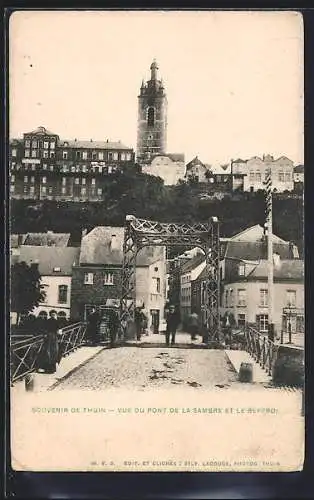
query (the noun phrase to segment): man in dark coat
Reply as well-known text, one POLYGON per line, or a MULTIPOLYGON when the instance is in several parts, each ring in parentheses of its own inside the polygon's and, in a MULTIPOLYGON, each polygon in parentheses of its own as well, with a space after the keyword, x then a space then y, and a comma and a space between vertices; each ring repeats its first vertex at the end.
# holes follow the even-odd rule
POLYGON ((166 345, 169 346, 170 336, 171 334, 171 345, 175 344, 175 339, 176 331, 178 327, 179 323, 179 317, 177 312, 175 306, 171 305, 168 312, 166 316, 166 345))
POLYGON ((93 307, 90 312, 87 319, 87 338, 94 346, 97 342, 99 325, 100 319, 95 307, 93 307))
POLYGON ((135 324, 136 332, 136 336, 138 341, 142 340, 141 339, 141 337, 144 331, 144 326, 146 317, 145 316, 141 308, 137 307, 135 310, 134 315, 135 324))
POLYGON ((49 318, 46 323, 45 334, 45 339, 43 347, 43 355, 41 363, 42 363, 41 367, 43 367, 46 373, 55 373, 56 369, 56 365, 58 360, 58 341, 57 336, 58 324, 57 315, 55 311, 50 311, 49 318))

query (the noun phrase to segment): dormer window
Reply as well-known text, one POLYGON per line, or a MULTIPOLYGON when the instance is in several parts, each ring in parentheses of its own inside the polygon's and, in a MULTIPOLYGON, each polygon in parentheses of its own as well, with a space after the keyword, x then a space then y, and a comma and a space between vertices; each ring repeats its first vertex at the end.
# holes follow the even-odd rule
POLYGON ((54 267, 53 270, 53 272, 60 272, 61 270, 61 268, 59 267, 54 267))
POLYGON ((239 274, 239 276, 245 276, 245 265, 244 263, 240 263, 239 266, 238 270, 239 274))

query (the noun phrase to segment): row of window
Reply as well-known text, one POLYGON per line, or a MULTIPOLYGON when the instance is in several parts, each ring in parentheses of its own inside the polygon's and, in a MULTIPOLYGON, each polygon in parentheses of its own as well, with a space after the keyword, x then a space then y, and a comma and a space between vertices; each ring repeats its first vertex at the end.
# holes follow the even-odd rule
MULTIPOLYGON (((68 285, 59 285, 58 288, 58 304, 66 304, 68 301, 68 297, 69 289, 68 285)), ((44 302, 43 303, 47 302, 47 297, 44 302)))
POLYGON ((186 288, 181 288, 181 301, 183 302, 187 302, 191 301, 191 288, 189 287, 184 287, 186 288))
MULTIPOLYGON (((66 173, 70 172, 73 173, 100 173, 109 174, 117 171, 118 167, 117 165, 100 165, 96 166, 92 165, 93 166, 87 165, 76 165, 71 166, 67 165, 63 165, 59 166, 43 164, 42 166, 39 164, 23 164, 24 170, 30 170, 34 171, 39 170, 48 170, 52 172, 56 169, 54 168, 57 167, 57 171, 61 170, 61 172, 66 173)), ((18 171, 20 169, 20 165, 17 165, 14 161, 10 164, 13 170, 16 166, 18 171)))
MULTIPOLYGON (((278 174, 278 181, 280 182, 291 181, 292 176, 291 172, 287 172, 279 171, 278 174)), ((257 172, 251 171, 250 170, 249 176, 249 180, 252 181, 256 181, 261 182, 262 180, 262 175, 260 171, 255 171, 257 172)), ((267 174, 265 173, 263 180, 266 179, 267 174)), ((272 174, 272 178, 274 181, 274 174, 272 174)))
MULTIPOLYGON (((24 184, 31 183, 31 184, 35 183, 35 177, 33 176, 24 176, 24 184)), ((74 180, 74 184, 77 185, 86 185, 86 178, 75 178, 74 180)), ((40 180, 41 184, 46 184, 47 182, 47 177, 43 176, 40 180)), ((95 186, 96 184, 96 179, 91 177, 90 182, 91 186, 95 186)), ((64 186, 67 184, 68 178, 64 177, 62 177, 62 185, 64 186)), ((15 175, 11 175, 11 183, 14 184, 15 182, 15 175)), ((102 191, 101 188, 100 191, 102 191)))
POLYGON ((74 165, 70 166, 65 164, 65 165, 61 166, 61 171, 65 173, 69 172, 74 173, 85 173, 89 171, 91 171, 95 173, 109 173, 109 174, 116 171, 118 167, 116 166, 118 165, 100 165, 96 166, 92 165, 93 166, 85 165, 74 165))
MULTIPOLYGON (((242 307, 247 306, 247 290, 243 289, 237 289, 237 306, 242 307)), ((288 307, 296 307, 296 290, 286 290, 286 303, 288 307)), ((234 307, 234 294, 232 289, 225 289, 225 307, 234 307)), ((260 307, 268 307, 268 289, 260 289, 259 302, 260 307)))
MULTIPOLYGON (((40 189, 40 193, 43 195, 47 194, 52 195, 56 190, 51 186, 47 187, 45 186, 41 186, 40 189)), ((97 193, 97 196, 101 196, 103 192, 101 188, 93 188, 89 190, 89 194, 94 197, 97 193)), ((24 194, 30 194, 34 195, 35 193, 35 187, 33 186, 24 186, 23 191, 24 194)), ((65 188, 67 187, 62 187, 61 190, 61 194, 63 195, 72 194, 69 189, 65 188)), ((82 187, 80 190, 80 194, 83 195, 87 195, 87 188, 82 187)), ((15 193, 15 185, 11 183, 10 190, 11 194, 15 193)))
MULTIPOLYGON (((55 158, 55 151, 51 151, 45 150, 42 153, 40 150, 32 149, 24 149, 24 158, 55 158)), ((97 161, 97 160, 102 161, 106 158, 104 152, 95 152, 89 155, 87 151, 76 151, 75 156, 76 160, 87 160, 89 159, 97 161)), ((108 161, 131 161, 132 157, 131 153, 108 152, 106 156, 108 161)), ((62 157, 65 161, 70 158, 68 151, 62 151, 62 157)), ((17 150, 12 148, 11 153, 12 157, 17 157, 17 150)))
POLYGON ((43 141, 33 140, 31 141, 27 139, 25 141, 25 148, 29 148, 31 147, 35 149, 38 148, 51 149, 55 149, 55 141, 43 141))
MULTIPOLYGON (((257 327, 260 332, 268 332, 268 314, 261 314, 256 316, 256 321, 257 327)), ((238 327, 244 327, 246 322, 246 315, 243 313, 239 313, 237 317, 237 321, 238 327)))
MULTIPOLYGON (((104 274, 103 279, 103 284, 106 285, 114 285, 114 274, 109 272, 108 272, 104 274)), ((153 277, 152 280, 153 286, 153 290, 154 292, 159 294, 161 291, 161 281, 159 277, 153 277)), ((94 284, 94 273, 90 272, 84 274, 84 284, 86 284, 90 285, 94 284)))
MULTIPOLYGON (((114 274, 109 272, 107 273, 105 273, 103 277, 103 284, 106 285, 114 285, 114 274)), ((84 274, 84 284, 88 285, 92 285, 94 282, 94 273, 90 272, 84 274)))
MULTIPOLYGON (((36 150, 31 150, 26 149, 24 152, 24 157, 27 158, 41 158, 41 157, 45 159, 51 158, 55 158, 55 152, 53 151, 49 151, 51 152, 44 150, 41 156, 40 151, 36 150)), ((14 155, 11 156, 16 156, 16 154, 14 155)))

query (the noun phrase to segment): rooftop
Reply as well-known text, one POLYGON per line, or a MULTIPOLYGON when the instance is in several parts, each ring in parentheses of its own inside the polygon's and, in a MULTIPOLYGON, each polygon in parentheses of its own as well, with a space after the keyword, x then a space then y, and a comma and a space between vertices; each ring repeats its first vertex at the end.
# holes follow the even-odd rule
POLYGON ((41 126, 40 126, 35 129, 35 130, 28 132, 27 132, 23 135, 44 135, 57 136, 59 135, 48 130, 45 127, 41 126))
POLYGON ((304 173, 304 165, 297 165, 296 167, 295 165, 294 172, 297 173, 304 173))
POLYGON ((45 233, 27 233, 26 237, 24 241, 23 245, 39 246, 58 247, 67 247, 69 243, 70 237, 70 233, 54 233, 53 231, 49 231, 45 233))
MULTIPOLYGON (((267 258, 267 246, 266 242, 260 241, 256 242, 234 241, 229 241, 226 250, 225 254, 225 258, 231 258, 235 259, 244 260, 255 261, 260 259, 267 258)), ((288 244, 284 243, 273 243, 273 249, 274 253, 280 254, 281 259, 293 259, 293 254, 292 250, 288 244)))
POLYGON ((205 261, 205 256, 204 254, 200 254, 193 257, 187 262, 183 264, 181 270, 181 274, 184 274, 190 271, 191 271, 197 267, 202 263, 205 261))
POLYGON ((38 267, 39 271, 42 276, 64 276, 72 274, 72 267, 74 263, 78 265, 80 249, 72 247, 56 247, 34 246, 21 246, 18 261, 21 262, 25 261, 29 265, 32 263, 38 263, 38 267))
POLYGON ((91 149, 124 150, 131 150, 133 149, 125 145, 119 141, 113 141, 105 140, 107 141, 81 140, 62 140, 60 145, 64 147, 77 148, 91 149))
POLYGON ((205 164, 197 157, 199 156, 195 156, 191 161, 187 163, 186 167, 188 168, 186 169, 192 168, 194 166, 200 166, 206 168, 205 164))
MULTIPOLYGON (((274 266, 274 279, 286 279, 297 280, 304 281, 304 261, 297 259, 294 260, 281 260, 278 266, 274 266)), ((249 279, 256 278, 267 278, 268 274, 268 260, 261 260, 254 269, 248 276, 249 279)))
MULTIPOLYGON (((100 226, 96 227, 82 238, 81 246, 80 263, 82 265, 122 265, 123 259, 124 227, 100 226)), ((138 253, 136 261, 137 266, 147 266, 155 262, 163 257, 163 247, 145 247, 138 253)))

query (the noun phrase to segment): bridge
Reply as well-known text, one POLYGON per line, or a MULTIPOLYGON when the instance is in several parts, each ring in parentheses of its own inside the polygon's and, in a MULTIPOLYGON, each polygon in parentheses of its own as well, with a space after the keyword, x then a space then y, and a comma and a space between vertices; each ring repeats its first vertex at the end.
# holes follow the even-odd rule
POLYGON ((220 284, 219 261, 219 220, 212 216, 207 223, 182 224, 178 223, 163 223, 141 219, 128 215, 126 219, 123 258, 120 306, 120 329, 118 341, 114 347, 106 339, 96 348, 89 347, 86 332, 86 323, 79 322, 45 335, 11 335, 11 384, 25 379, 26 387, 32 387, 28 383, 32 374, 41 373, 41 378, 53 375, 59 379, 71 372, 78 375, 84 362, 85 372, 90 368, 91 376, 97 378, 97 360, 101 359, 102 363, 98 367, 107 366, 110 374, 110 363, 115 366, 123 361, 121 372, 125 371, 125 363, 129 356, 131 365, 143 368, 145 364, 153 366, 155 359, 169 358, 164 360, 163 369, 154 368, 155 372, 149 375, 146 383, 158 380, 168 380, 171 373, 174 381, 185 380, 174 376, 179 371, 179 364, 194 367, 201 364, 203 367, 202 384, 196 380, 186 380, 186 384, 206 385, 204 377, 210 380, 214 378, 218 386, 240 381, 246 366, 248 379, 252 382, 284 384, 292 386, 302 386, 303 374, 303 349, 277 343, 257 331, 251 325, 246 325, 240 335, 232 336, 228 341, 221 330, 219 310, 220 284), (138 251, 145 246, 174 246, 198 246, 205 254, 207 275, 206 282, 206 302, 205 306, 209 339, 191 342, 187 333, 179 333, 175 347, 165 347, 164 336, 153 334, 149 337, 143 337, 141 342, 134 341, 128 327, 134 325, 134 314, 136 299, 136 256, 138 251), (137 349, 147 347, 151 349, 137 349))
POLYGON ((11 384, 27 390, 96 389, 104 389, 108 387, 120 387, 145 388, 176 386, 188 386, 196 388, 226 387, 242 385, 241 373, 242 367, 249 367, 252 377, 247 380, 252 386, 269 387, 288 386, 298 388, 302 387, 303 349, 275 343, 248 325, 243 330, 239 339, 227 346, 224 341, 204 343, 200 337, 194 342, 186 332, 178 332, 175 346, 166 348, 164 334, 151 334, 139 340, 121 340, 115 347, 111 347, 109 340, 105 339, 96 346, 90 346, 86 334, 86 323, 81 322, 66 327, 53 334, 45 336, 13 336, 11 342, 11 384))

